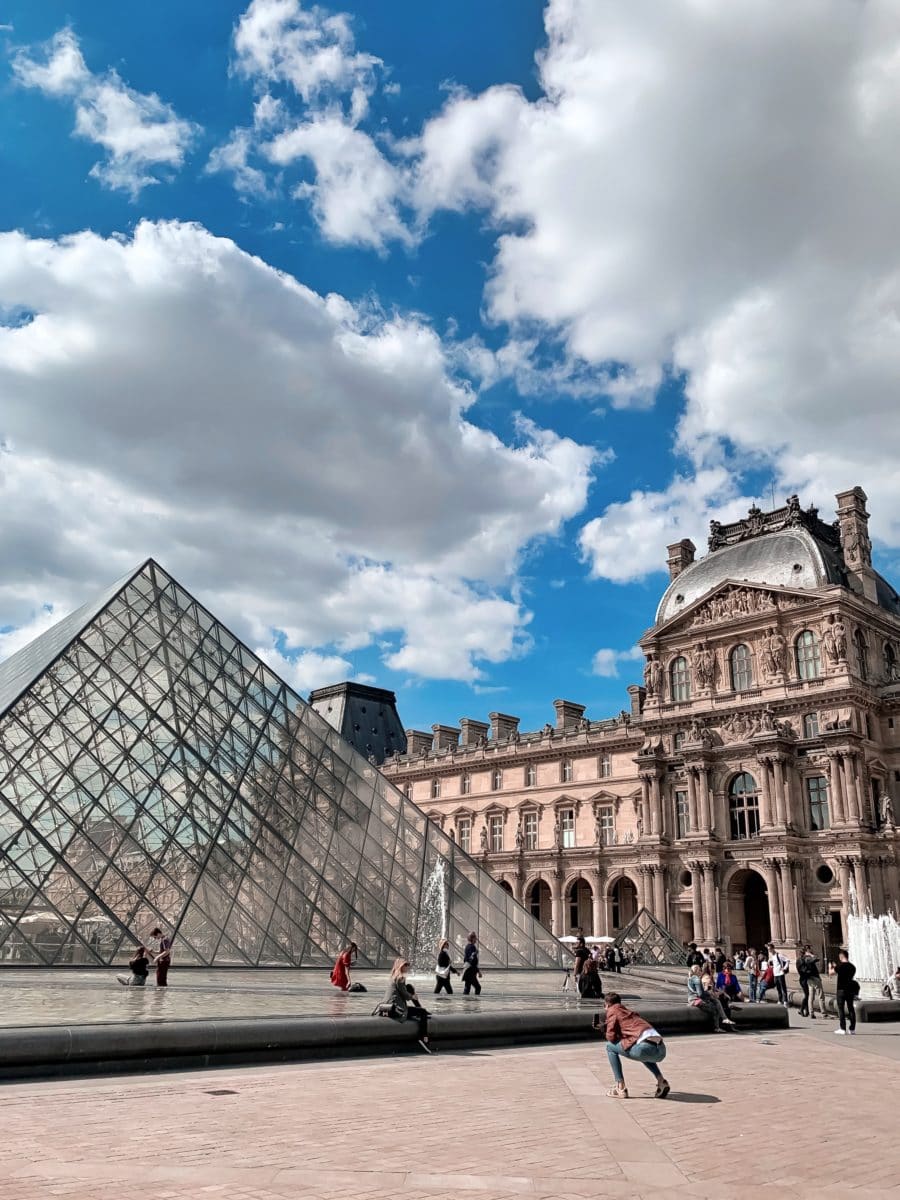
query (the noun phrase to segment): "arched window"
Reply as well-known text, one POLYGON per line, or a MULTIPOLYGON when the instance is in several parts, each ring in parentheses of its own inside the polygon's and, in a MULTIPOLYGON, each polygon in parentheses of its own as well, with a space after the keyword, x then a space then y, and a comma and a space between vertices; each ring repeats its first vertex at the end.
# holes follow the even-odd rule
POLYGON ((672 701, 686 701, 690 699, 690 674, 687 659, 682 655, 673 660, 670 666, 670 688, 672 701))
POLYGON ((571 759, 564 759, 561 764, 560 771, 560 777, 562 783, 571 782, 573 778, 573 765, 571 759))
POLYGON ((856 656, 858 674, 861 680, 867 681, 869 676, 868 665, 868 650, 865 637, 861 629, 857 629, 854 634, 854 644, 856 656))
POLYGON ((533 765, 528 765, 525 770, 525 783, 526 787, 531 787, 536 786, 537 778, 536 767, 533 765))
POLYGON ((821 665, 818 641, 813 631, 805 630, 798 635, 795 644, 795 657, 798 677, 802 680, 818 679, 821 674, 821 665))
POLYGON ((744 772, 734 777, 729 786, 729 805, 731 836, 733 840, 745 840, 759 835, 759 794, 756 782, 750 774, 744 772))
POLYGON ((496 768, 492 771, 491 780, 491 784, 492 790, 500 790, 503 785, 503 772, 501 768, 496 768))
POLYGON ((884 660, 884 672, 885 680, 889 682, 894 681, 897 677, 897 664, 895 648, 891 642, 887 640, 884 644, 883 658, 884 660))
POLYGON ((741 644, 734 648, 730 656, 730 667, 732 690, 737 691, 749 690, 753 685, 753 680, 751 654, 748 646, 741 644))
POLYGON ((440 797, 441 791, 441 782, 439 778, 433 778, 431 782, 431 798, 436 799, 440 797))

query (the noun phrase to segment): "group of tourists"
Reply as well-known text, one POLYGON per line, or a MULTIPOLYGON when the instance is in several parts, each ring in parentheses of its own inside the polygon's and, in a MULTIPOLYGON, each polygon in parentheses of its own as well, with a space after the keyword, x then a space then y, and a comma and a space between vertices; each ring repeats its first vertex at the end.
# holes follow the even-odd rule
MULTIPOLYGON (((579 935, 573 948, 574 966, 573 970, 574 982, 580 997, 584 999, 602 999, 604 994, 600 971, 604 970, 621 974, 622 968, 628 962, 621 946, 608 945, 604 947, 598 944, 588 947, 585 937, 579 935)), ((567 990, 569 973, 567 969, 563 990, 567 990)))
POLYGON ((155 969, 156 987, 168 987, 168 974, 172 959, 172 938, 164 933, 158 925, 152 929, 146 942, 141 941, 129 962, 130 975, 118 975, 117 979, 120 984, 131 987, 145 987, 152 963, 155 969))

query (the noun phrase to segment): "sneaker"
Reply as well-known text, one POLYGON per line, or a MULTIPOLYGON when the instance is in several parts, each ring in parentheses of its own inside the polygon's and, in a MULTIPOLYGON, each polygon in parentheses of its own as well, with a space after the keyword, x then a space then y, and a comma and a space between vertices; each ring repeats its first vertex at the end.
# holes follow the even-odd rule
POLYGON ((849 1034, 855 1036, 856 1034, 856 1029, 854 1028, 849 1030, 849 1034))
POLYGON ((658 1082, 655 1094, 655 1097, 661 1099, 665 1099, 668 1095, 670 1091, 670 1084, 664 1078, 658 1082))
POLYGON ((735 1022, 728 1018, 723 1018, 722 1023, 724 1025, 730 1026, 734 1026, 735 1022))
POLYGON ((834 1034, 839 1035, 846 1035, 846 1030, 844 1029, 838 1028, 833 1031, 834 1034))

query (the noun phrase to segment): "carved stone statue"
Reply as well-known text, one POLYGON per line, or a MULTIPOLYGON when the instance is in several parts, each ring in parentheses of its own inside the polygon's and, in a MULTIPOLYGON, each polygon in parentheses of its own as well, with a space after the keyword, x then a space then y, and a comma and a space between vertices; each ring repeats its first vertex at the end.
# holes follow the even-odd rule
POLYGON ((761 644, 761 655, 763 668, 767 677, 771 678, 784 673, 786 656, 786 641, 776 628, 770 627, 766 632, 761 644))
POLYGON ((662 678, 662 665, 657 657, 650 656, 645 664, 644 673, 644 683, 648 699, 649 697, 659 696, 662 678))
POLYGON ((515 846, 518 851, 522 851, 524 844, 524 838, 521 825, 518 825, 515 834, 515 846))
POLYGON ((595 821, 595 839, 598 846, 602 845, 604 842, 603 827, 598 816, 595 821))
POLYGON ((488 836, 486 828, 482 828, 480 835, 480 847, 482 852, 488 852, 488 836))
POLYGON ((632 844, 634 840, 634 833, 630 830, 625 833, 624 839, 624 844, 632 844))
POLYGON ((776 732, 776 725, 774 717, 774 711, 771 706, 767 706, 763 711, 759 723, 759 732, 776 732))
POLYGON ((692 653, 692 661, 699 686, 703 688, 713 688, 716 672, 716 656, 714 651, 709 647, 708 643, 701 642, 694 649, 692 653))
POLYGON ((822 639, 830 664, 835 665, 841 662, 845 662, 847 657, 847 637, 846 626, 838 615, 832 613, 822 635, 822 639))
POLYGON ((894 812, 891 797, 887 794, 883 794, 881 802, 881 823, 888 828, 893 828, 894 824, 894 812))

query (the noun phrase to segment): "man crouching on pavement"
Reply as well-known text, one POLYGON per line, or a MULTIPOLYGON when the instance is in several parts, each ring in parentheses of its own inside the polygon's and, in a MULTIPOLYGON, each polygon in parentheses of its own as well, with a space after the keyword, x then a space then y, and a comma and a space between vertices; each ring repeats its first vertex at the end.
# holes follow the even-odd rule
MULTIPOLYGON (((615 1087, 608 1090, 607 1095, 616 1098, 628 1098, 628 1091, 625 1085, 622 1064, 624 1058, 643 1063, 657 1080, 656 1098, 664 1099, 669 1095, 670 1085, 656 1065, 666 1057, 667 1050, 662 1036, 646 1021, 636 1013, 624 1006, 619 995, 615 993, 609 993, 606 998, 605 1029, 607 1053, 615 1082, 615 1087)), ((595 1028, 601 1028, 601 1017, 598 1013, 594 1020, 595 1028)))

